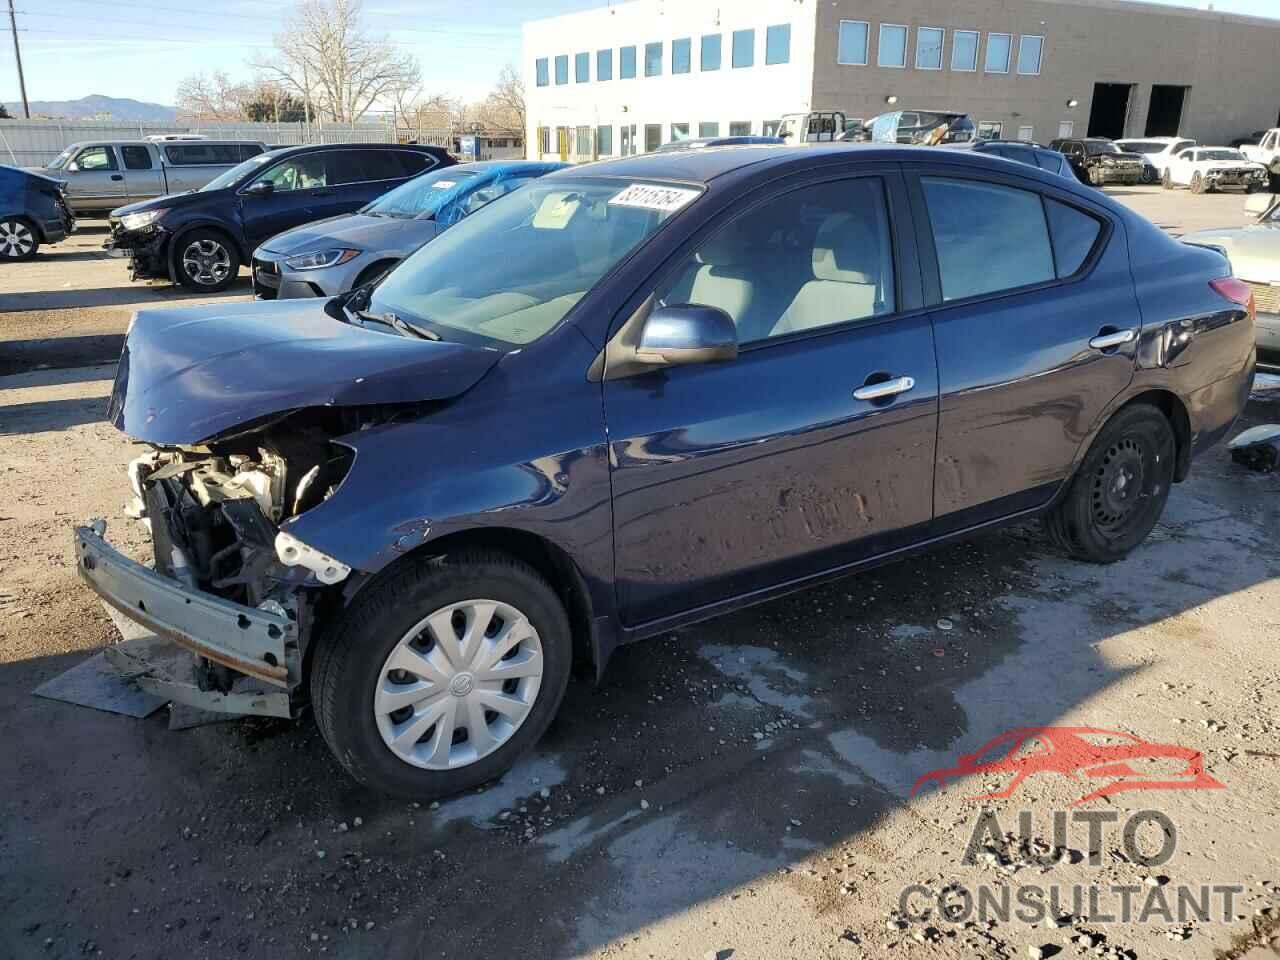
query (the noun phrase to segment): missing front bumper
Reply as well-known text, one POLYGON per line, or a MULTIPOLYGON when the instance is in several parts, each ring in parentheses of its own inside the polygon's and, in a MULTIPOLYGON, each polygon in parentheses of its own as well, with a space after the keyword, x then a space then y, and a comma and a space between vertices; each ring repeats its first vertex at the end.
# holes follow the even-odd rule
POLYGON ((124 556, 105 541, 105 521, 97 521, 92 527, 76 526, 74 535, 77 564, 80 575, 102 599, 132 621, 199 656, 278 689, 286 699, 302 680, 298 625, 285 613, 237 604, 190 587, 162 575, 124 556))

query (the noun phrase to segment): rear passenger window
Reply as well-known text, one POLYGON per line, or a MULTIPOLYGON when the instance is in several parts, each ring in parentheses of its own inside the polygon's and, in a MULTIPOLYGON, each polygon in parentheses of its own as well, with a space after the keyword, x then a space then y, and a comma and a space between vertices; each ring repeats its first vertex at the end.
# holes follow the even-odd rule
POLYGON ((361 151, 363 158, 363 163, 368 179, 376 181, 399 179, 403 177, 402 168, 395 156, 393 151, 361 151))
POLYGON ((1043 207, 1039 193, 986 182, 926 177, 922 179, 935 245, 944 301, 956 300, 1045 282, 1055 278, 1053 255, 1043 207))
POLYGON ((237 144, 192 143, 188 144, 165 146, 165 155, 169 164, 175 166, 216 165, 232 165, 240 162, 240 149, 237 144))
POLYGON ((436 162, 435 158, 429 154, 407 151, 394 151, 391 155, 395 157, 401 169, 400 176, 413 177, 435 166, 436 162))
POLYGON ((147 170, 152 169, 152 163, 150 151, 147 147, 138 145, 122 145, 121 151, 125 168, 129 170, 147 170))
POLYGON ((709 239, 669 277, 657 294, 661 304, 693 303, 717 307, 732 317, 742 344, 890 313, 895 309, 894 262, 884 186, 880 178, 863 178, 813 186, 790 192, 741 215, 709 239))
POLYGON ((399 179, 403 176, 401 167, 390 151, 364 150, 353 149, 336 151, 333 155, 332 165, 333 175, 330 184, 351 184, 365 182, 399 179))
POLYGON ((1045 207, 1050 227, 1058 277, 1063 278, 1073 275, 1081 268, 1098 239, 1102 226, 1097 219, 1075 208, 1045 197, 1045 207))

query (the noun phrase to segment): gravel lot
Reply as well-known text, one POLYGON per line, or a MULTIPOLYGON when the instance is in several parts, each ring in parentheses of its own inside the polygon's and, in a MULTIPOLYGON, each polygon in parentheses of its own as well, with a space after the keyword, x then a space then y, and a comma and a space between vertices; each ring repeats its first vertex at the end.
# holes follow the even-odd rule
MULTIPOLYGON (((1017 527, 621 651, 601 686, 575 681, 549 738, 500 784, 435 806, 389 801, 353 786, 330 759, 311 722, 242 720, 171 733, 164 711, 140 721, 31 697, 31 690, 113 639, 115 629, 70 567, 69 524, 93 516, 113 516, 112 539, 143 555, 143 537, 119 516, 131 446, 100 418, 127 319, 138 307, 194 302, 168 288, 126 283, 124 263, 100 256, 101 226, 89 223, 68 242, 0 276, 0 767, 0 957, 451 957, 771 958, 1080 956, 1261 958, 1280 929, 1280 581, 1280 477, 1238 470, 1220 448, 1200 459, 1150 540, 1124 563, 1098 569, 1059 558, 1033 526, 1017 527), (1107 781, 1039 773, 1006 799, 969 799, 1005 784, 973 778, 912 797, 913 782, 1014 727, 1098 727, 1197 750, 1223 789, 1127 792, 1068 806, 1107 781), (915 883, 935 892, 954 881, 973 892, 1055 887, 1067 922, 899 917, 899 893, 915 883), (1112 885, 1132 886, 1135 906, 1208 883, 1236 887, 1227 917, 1183 925, 1174 914, 1107 920, 1112 885), (1060 859, 1039 863, 995 840, 971 863, 964 854, 983 808, 1013 833, 1025 811, 1032 836, 1068 848, 1060 859), (1126 855, 1120 826, 1137 810, 1159 811, 1176 832, 1168 861, 1146 867, 1126 855), (1054 811, 1119 815, 1098 838, 1076 820, 1055 838, 1054 811), (1103 904, 1072 908, 1074 885, 1104 890, 1103 904)), ((1242 197, 1130 188, 1113 193, 1173 232, 1242 222, 1242 197)), ((1280 392, 1251 402, 1244 425, 1280 420, 1280 392)), ((1149 824, 1137 835, 1143 851, 1160 846, 1149 824)))

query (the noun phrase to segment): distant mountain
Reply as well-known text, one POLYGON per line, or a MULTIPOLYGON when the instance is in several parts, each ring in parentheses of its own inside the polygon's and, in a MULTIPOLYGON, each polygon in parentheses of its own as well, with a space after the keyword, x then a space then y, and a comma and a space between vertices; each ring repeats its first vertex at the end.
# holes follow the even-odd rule
MULTIPOLYGON (((90 95, 77 100, 63 101, 30 101, 31 115, 67 119, 87 119, 99 117, 117 120, 172 122, 176 119, 176 108, 168 106, 125 98, 115 98, 102 95, 90 95)), ((16 118, 22 118, 22 102, 6 102, 6 106, 10 115, 16 118)))

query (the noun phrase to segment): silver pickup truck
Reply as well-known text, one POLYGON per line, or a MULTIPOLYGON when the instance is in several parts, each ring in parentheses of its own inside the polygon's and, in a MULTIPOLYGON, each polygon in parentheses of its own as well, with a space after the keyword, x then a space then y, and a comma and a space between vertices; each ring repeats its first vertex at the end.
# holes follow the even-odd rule
POLYGON ((132 141, 88 141, 71 144, 44 168, 36 168, 40 173, 68 182, 66 193, 73 211, 81 215, 93 212, 105 213, 119 206, 164 195, 198 189, 231 167, 266 150, 266 145, 259 141, 235 140, 179 140, 159 141, 136 140, 132 141))

